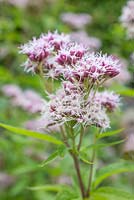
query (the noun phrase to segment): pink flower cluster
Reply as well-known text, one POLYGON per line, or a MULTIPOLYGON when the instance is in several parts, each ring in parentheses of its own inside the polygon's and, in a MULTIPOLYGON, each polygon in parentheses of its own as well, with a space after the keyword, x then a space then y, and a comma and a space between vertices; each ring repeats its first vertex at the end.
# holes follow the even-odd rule
POLYGON ((81 82, 84 82, 85 79, 92 79, 94 83, 97 79, 97 81, 102 81, 102 80, 111 78, 119 74, 120 70, 120 64, 118 59, 117 59, 113 56, 109 56, 106 54, 102 55, 101 53, 87 53, 74 65, 63 65, 60 69, 61 73, 62 73, 64 78, 68 80, 73 81, 77 80, 81 82))
POLYGON ((115 83, 115 84, 117 83, 123 85, 121 84, 125 84, 128 83, 131 79, 131 75, 129 71, 128 70, 128 64, 126 60, 120 58, 120 65, 121 63, 120 73, 116 76, 113 78, 108 80, 104 83, 106 87, 107 86, 110 86, 115 83))
POLYGON ((77 124, 78 123, 81 123, 86 126, 90 125, 94 125, 100 127, 104 129, 110 127, 109 123, 110 123, 109 119, 107 116, 106 112, 108 111, 112 112, 113 111, 118 107, 119 103, 119 96, 111 92, 103 92, 101 93, 97 92, 94 96, 93 93, 90 94, 87 101, 84 99, 85 95, 82 90, 78 87, 69 82, 65 82, 64 84, 64 88, 57 91, 55 95, 51 95, 50 97, 50 101, 44 106, 44 111, 42 112, 44 120, 46 117, 53 120, 54 124, 60 123, 58 124, 60 124, 64 123, 68 121, 75 120, 77 124))
POLYGON ((134 38, 134 2, 133 0, 129 0, 127 3, 127 5, 123 7, 122 11, 122 15, 120 16, 120 20, 124 28, 125 27, 127 31, 127 34, 128 38, 134 38))
POLYGON ((41 119, 37 120, 37 124, 44 122, 44 127, 51 127, 57 125, 61 125, 69 121, 73 120, 76 124, 81 123, 85 126, 96 126, 106 130, 110 125, 110 121, 107 115, 107 111, 112 112, 118 107, 119 103, 119 97, 113 93, 104 92, 100 93, 99 92, 95 92, 94 87, 100 87, 105 80, 112 78, 119 74, 120 70, 120 62, 115 56, 99 53, 90 52, 88 49, 81 45, 70 41, 69 35, 54 33, 50 33, 43 35, 38 39, 34 39, 27 44, 21 47, 21 51, 20 52, 27 55, 28 59, 25 64, 26 71, 40 72, 41 75, 45 77, 58 78, 60 79, 62 87, 57 90, 55 94, 49 94, 49 102, 44 101, 41 119))
POLYGON ((34 91, 32 90, 28 90, 22 91, 18 86, 11 84, 7 85, 4 85, 2 88, 3 93, 7 96, 11 98, 11 101, 12 105, 21 107, 23 109, 31 113, 36 113, 41 111, 44 104, 43 101, 44 101, 41 96, 34 91))
POLYGON ((28 58, 24 64, 22 65, 24 66, 26 71, 29 72, 29 71, 36 72, 40 71, 43 73, 47 74, 47 71, 49 74, 49 71, 55 67, 53 64, 54 61, 53 60, 57 54, 60 49, 66 44, 70 41, 68 35, 60 34, 56 33, 58 32, 56 31, 53 33, 49 33, 45 35, 42 34, 38 39, 34 38, 32 38, 34 39, 28 42, 30 43, 25 44, 20 47, 20 53, 24 54, 28 56, 28 58))
POLYGON ((67 13, 63 13, 61 16, 61 20, 65 23, 69 25, 74 28, 79 29, 83 29, 87 24, 91 23, 92 19, 92 17, 88 14, 84 13, 78 14, 69 12, 67 13))
POLYGON ((93 51, 94 51, 100 48, 101 46, 101 42, 98 38, 89 36, 88 35, 85 31, 79 31, 75 32, 72 32, 70 35, 71 40, 80 44, 83 44, 83 46, 88 47, 90 52, 93 51))
POLYGON ((95 101, 98 101, 101 105, 105 107, 107 111, 112 112, 119 107, 120 103, 120 99, 118 95, 112 92, 105 91, 103 92, 97 92, 95 95, 95 101))
POLYGON ((57 59, 56 60, 58 64, 63 66, 67 65, 70 66, 68 65, 72 66, 76 64, 77 62, 77 61, 81 60, 81 59, 86 51, 86 50, 83 46, 73 43, 69 43, 69 44, 65 46, 65 47, 60 50, 57 56, 57 59))
POLYGON ((120 68, 120 64, 117 58, 113 56, 109 56, 105 54, 97 53, 90 53, 87 48, 83 47, 83 46, 76 43, 70 42, 69 35, 54 33, 48 33, 47 35, 43 35, 38 39, 34 39, 27 44, 23 45, 20 49, 20 53, 26 54, 29 57, 24 65, 26 70, 29 71, 37 72, 41 73, 41 75, 54 78, 62 77, 62 78, 73 81, 76 80, 83 81, 88 78, 99 81, 102 79, 107 78, 105 79, 111 78, 119 74, 120 68))
POLYGON ((38 8, 42 6, 44 2, 44 0, 38 0, 38 2, 35 0, 4 0, 0 0, 0 4, 1 2, 4 3, 5 3, 5 1, 7 2, 6 3, 10 4, 19 8, 24 9, 28 7, 31 7, 29 8, 34 7, 38 8))
POLYGON ((37 131, 43 133, 56 132, 60 132, 60 129, 58 125, 54 125, 54 122, 53 122, 49 120, 48 122, 48 118, 40 117, 38 117, 38 118, 30 120, 24 123, 24 127, 30 130, 37 131))

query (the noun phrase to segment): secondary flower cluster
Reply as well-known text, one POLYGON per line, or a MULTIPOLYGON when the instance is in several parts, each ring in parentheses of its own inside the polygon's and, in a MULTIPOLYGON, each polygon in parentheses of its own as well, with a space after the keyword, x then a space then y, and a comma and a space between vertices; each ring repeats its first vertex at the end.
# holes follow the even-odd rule
POLYGON ((88 49, 79 44, 70 41, 69 35, 54 33, 50 33, 43 35, 38 39, 35 38, 27 44, 22 46, 20 52, 27 55, 28 59, 25 64, 25 69, 28 71, 33 71, 40 74, 41 76, 46 77, 59 79, 61 82, 61 88, 57 90, 55 94, 49 94, 49 101, 44 103, 44 107, 42 111, 42 120, 47 120, 47 126, 50 127, 57 124, 61 125, 67 122, 72 121, 76 123, 81 123, 85 126, 89 126, 93 125, 104 129, 110 127, 110 122, 106 112, 112 112, 117 108, 119 104, 119 96, 113 93, 104 92, 98 93, 95 88, 99 88, 106 80, 114 77, 119 74, 120 70, 120 63, 118 59, 114 56, 100 53, 90 53, 88 49))
POLYGON ((120 16, 120 20, 124 28, 125 27, 127 31, 128 38, 134 38, 134 2, 133 0, 129 0, 127 3, 127 5, 123 7, 122 11, 122 15, 120 16))
POLYGON ((106 83, 105 81, 105 86, 109 86, 113 84, 117 84, 116 83, 123 85, 121 84, 124 84, 128 83, 131 79, 131 75, 129 71, 128 70, 128 62, 124 59, 120 59, 120 62, 121 66, 119 75, 114 77, 115 78, 109 79, 106 83))
MULTIPOLYGON (((85 95, 82 88, 78 86, 74 86, 73 84, 69 82, 65 82, 64 84, 63 82, 63 88, 58 90, 55 95, 50 95, 50 100, 44 107, 44 111, 42 112, 44 120, 46 118, 53 119, 53 124, 62 124, 69 121, 76 121, 76 123, 81 123, 85 126, 94 125, 98 127, 104 128, 104 129, 109 127, 110 126, 110 122, 108 117, 106 113, 107 111, 111 112, 115 110, 118 107, 119 103, 119 96, 111 92, 103 92, 94 94, 93 90, 89 95, 87 100, 85 97, 85 95)), ((51 126, 52 124, 52 120, 50 124, 51 126)))
POLYGON ((55 74, 51 73, 51 71, 54 72, 55 65, 54 67, 53 65, 54 59, 55 57, 58 53, 61 48, 70 41, 68 35, 60 34, 56 33, 58 32, 52 33, 49 32, 48 34, 44 35, 42 34, 38 39, 34 38, 33 39, 33 40, 28 43, 21 46, 20 49, 20 53, 24 54, 28 56, 28 58, 24 64, 23 65, 26 71, 28 72, 30 71, 38 73, 44 73, 46 76, 48 73, 48 76, 56 76, 55 74))
POLYGON ((82 31, 72 32, 70 35, 71 40, 80 44, 82 44, 86 47, 88 47, 90 51, 94 51, 100 48, 101 47, 101 43, 100 39, 96 38, 97 37, 88 36, 88 34, 84 31, 80 30, 82 31))
POLYGON ((69 25, 73 28, 78 29, 83 29, 87 24, 91 23, 92 19, 92 17, 88 14, 84 13, 78 14, 69 12, 67 13, 63 13, 61 16, 61 20, 65 23, 69 25))
MULTIPOLYGON (((95 82, 96 80, 100 82, 101 80, 111 78, 119 74, 120 66, 119 60, 117 58, 113 56, 109 56, 106 54, 102 55, 101 53, 86 53, 74 64, 76 65, 68 65, 65 63, 62 64, 62 66, 60 62, 59 65, 60 73, 62 74, 64 78, 71 81, 75 81, 76 80, 82 82, 86 79, 91 79, 95 82)), ((83 52, 84 51, 81 51, 81 55, 83 52)))
POLYGON ((103 92, 97 92, 94 99, 96 100, 94 101, 98 101, 101 105, 105 107, 105 109, 109 112, 113 112, 117 107, 118 109, 119 103, 120 105, 120 100, 118 95, 112 92, 105 91, 103 92))
POLYGON ((32 90, 28 90, 22 91, 21 88, 16 85, 10 84, 6 85, 5 84, 2 88, 3 93, 7 96, 11 98, 11 104, 15 106, 21 107, 22 109, 31 113, 36 113, 41 111, 44 104, 43 101, 42 97, 34 91, 32 90))
POLYGON ((5 3, 5 2, 14 6, 15 6, 19 8, 24 8, 22 9, 29 7, 34 7, 38 8, 42 6, 44 2, 42 1, 44 0, 38 0, 38 2, 35 0, 5 0, 7 1, 3 0, 0 0, 0 3, 5 3))

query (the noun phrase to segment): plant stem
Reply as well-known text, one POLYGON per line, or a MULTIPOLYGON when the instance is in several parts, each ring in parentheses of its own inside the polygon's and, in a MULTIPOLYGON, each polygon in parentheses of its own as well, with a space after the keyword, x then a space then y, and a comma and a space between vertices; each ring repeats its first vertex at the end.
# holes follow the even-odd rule
POLYGON ((54 86, 53 79, 45 79, 45 89, 48 93, 52 94, 54 90, 54 86))
MULTIPOLYGON (((82 178, 80 170, 80 166, 76 151, 75 137, 74 134, 72 127, 71 128, 71 133, 72 137, 73 147, 72 151, 70 151, 70 153, 72 157, 74 162, 75 170, 76 170, 79 184, 81 193, 83 200, 85 197, 85 189, 82 178)), ((80 142, 81 144, 81 139, 80 142)))
POLYGON ((71 153, 72 157, 73 158, 75 167, 77 174, 78 179, 81 192, 81 193, 83 200, 86 196, 85 195, 85 190, 81 175, 80 171, 80 167, 79 162, 77 156, 73 153, 71 153))
MULTIPOLYGON (((85 190, 83 182, 81 175, 79 161, 76 154, 75 147, 75 137, 73 135, 73 130, 71 127, 70 133, 71 131, 73 145, 73 149, 71 150, 69 150, 69 152, 72 158, 73 158, 75 169, 76 171, 79 184, 81 193, 83 200, 85 197, 85 190)), ((67 139, 66 135, 62 126, 60 128, 64 143, 69 149, 70 147, 70 146, 67 140, 67 139)))
POLYGON ((64 129, 62 126, 60 126, 61 134, 62 135, 64 144, 69 148, 70 146, 68 142, 65 134, 64 129))
POLYGON ((84 133, 84 129, 82 125, 81 127, 80 138, 77 150, 80 151, 80 148, 81 146, 84 133))
MULTIPOLYGON (((94 165, 96 153, 96 148, 93 148, 92 157, 91 162, 92 164, 90 166, 90 171, 88 185, 86 193, 86 197, 90 197, 90 192, 92 180, 94 168, 94 165)), ((97 139, 95 135, 94 142, 94 144, 95 146, 97 139)))

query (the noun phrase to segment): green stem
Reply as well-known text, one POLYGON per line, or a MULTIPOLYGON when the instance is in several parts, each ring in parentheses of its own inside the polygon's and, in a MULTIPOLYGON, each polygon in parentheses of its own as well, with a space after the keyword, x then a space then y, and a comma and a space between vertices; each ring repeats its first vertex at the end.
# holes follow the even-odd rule
POLYGON ((84 129, 82 125, 81 128, 81 129, 79 142, 77 150, 80 151, 81 146, 84 133, 84 129))
MULTIPOLYGON (((88 185, 86 193, 86 197, 90 197, 90 193, 92 180, 93 176, 94 166, 96 154, 96 148, 93 148, 92 157, 91 162, 92 164, 90 166, 90 171, 88 185)), ((95 135, 94 141, 94 145, 95 145, 97 141, 97 137, 95 135)))
POLYGON ((76 153, 76 149, 75 138, 74 131, 72 127, 71 125, 70 132, 72 136, 73 151, 71 153, 72 158, 73 158, 75 169, 76 170, 79 184, 81 193, 83 200, 85 197, 85 189, 82 178, 80 170, 80 166, 78 158, 76 153))
POLYGON ((77 156, 75 154, 71 153, 72 157, 74 161, 74 165, 76 170, 79 183, 81 193, 83 200, 86 196, 85 195, 85 190, 81 175, 79 162, 77 156))
POLYGON ((46 79, 44 83, 45 85, 45 89, 48 93, 52 94, 54 91, 54 85, 52 77, 51 79, 49 78, 50 79, 46 79))
POLYGON ((61 136, 62 134, 64 144, 69 148, 70 148, 70 146, 67 140, 65 132, 63 127, 61 126, 60 125, 61 136))
MULTIPOLYGON (((72 140, 72 150, 69 150, 69 152, 72 158, 73 158, 75 169, 76 171, 79 184, 82 198, 83 198, 83 200, 85 199, 85 190, 81 174, 80 170, 80 166, 79 161, 77 157, 77 156, 75 149, 76 151, 75 147, 76 149, 75 141, 75 134, 74 136, 72 125, 70 128, 69 126, 71 138, 72 140)), ((61 131, 61 132, 63 139, 65 145, 70 148, 70 146, 67 140, 66 134, 65 133, 63 127, 60 127, 61 131)))

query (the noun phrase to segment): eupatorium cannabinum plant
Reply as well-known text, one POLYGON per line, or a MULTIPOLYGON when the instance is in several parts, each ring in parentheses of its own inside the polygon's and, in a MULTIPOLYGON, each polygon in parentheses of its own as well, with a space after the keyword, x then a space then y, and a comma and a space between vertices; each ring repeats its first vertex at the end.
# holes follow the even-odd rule
MULTIPOLYGON (((44 122, 44 130, 51 130, 51 127, 56 126, 57 137, 61 140, 61 144, 67 149, 74 162, 74 167, 76 171, 80 190, 82 199, 84 199, 92 197, 92 187, 94 164, 95 162, 96 148, 93 148, 93 153, 90 160, 87 160, 81 156, 84 149, 82 145, 83 145, 84 134, 88 134, 89 127, 96 127, 96 134, 94 134, 94 145, 97 145, 97 140, 102 137, 108 135, 104 131, 108 128, 110 128, 110 120, 108 114, 115 111, 120 104, 120 99, 118 95, 113 92, 102 90, 104 82, 116 76, 120 73, 120 69, 121 65, 119 60, 115 56, 99 53, 91 53, 89 49, 77 43, 71 42, 69 35, 61 34, 57 32, 52 33, 50 32, 47 34, 42 34, 38 39, 34 38, 29 42, 20 47, 20 52, 28 57, 22 66, 26 72, 31 72, 34 74, 38 74, 43 79, 48 81, 44 83, 50 86, 45 88, 48 101, 44 100, 41 113, 41 121, 44 122), (89 166, 89 175, 87 183, 86 185, 84 181, 81 172, 81 160, 84 160, 89 166), (58 89, 55 86, 55 82, 59 82, 58 89)), ((52 160, 57 154, 56 152, 47 159, 52 160)), ((52 137, 50 131, 47 136, 52 137)), ((116 133, 111 131, 111 135, 116 133)), ((44 133, 44 137, 46 137, 44 133)))

